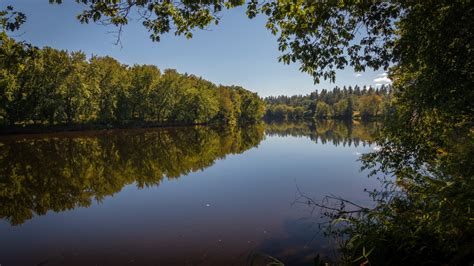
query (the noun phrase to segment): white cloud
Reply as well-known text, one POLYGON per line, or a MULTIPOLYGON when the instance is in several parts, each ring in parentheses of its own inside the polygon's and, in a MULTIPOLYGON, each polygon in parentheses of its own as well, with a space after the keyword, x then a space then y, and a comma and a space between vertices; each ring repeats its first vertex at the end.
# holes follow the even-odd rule
POLYGON ((374 83, 387 84, 391 83, 392 81, 387 77, 378 77, 380 78, 375 78, 373 81, 374 83))
POLYGON ((389 74, 385 72, 383 73, 377 74, 377 76, 382 77, 387 77, 388 75, 389 74))
MULTIPOLYGON (((379 77, 374 79, 373 82, 377 85, 375 86, 380 86, 386 84, 391 84, 392 82, 393 81, 386 76, 388 75, 378 74, 379 77), (382 75, 384 76, 381 76, 382 75)), ((384 74, 386 74, 385 72, 384 74)))
POLYGON ((363 75, 360 73, 355 73, 354 76, 356 77, 360 77, 363 75))

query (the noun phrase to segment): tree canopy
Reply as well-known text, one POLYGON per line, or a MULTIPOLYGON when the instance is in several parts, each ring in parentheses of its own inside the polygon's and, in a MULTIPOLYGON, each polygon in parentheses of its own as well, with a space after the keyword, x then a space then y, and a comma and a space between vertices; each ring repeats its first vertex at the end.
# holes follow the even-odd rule
POLYGON ((216 85, 195 75, 181 74, 172 69, 166 69, 163 73, 154 65, 141 65, 127 66, 110 57, 93 56, 89 60, 83 52, 68 52, 47 47, 40 49, 24 43, 13 40, 4 33, 0 33, 0 117, 0 122, 9 126, 32 125, 66 125, 91 123, 124 125, 137 122, 159 124, 199 124, 218 123, 223 124, 254 123, 260 120, 264 113, 264 103, 257 94, 236 86, 228 86, 216 85))
MULTIPOLYGON (((357 71, 363 71, 366 67, 387 69, 397 59, 391 51, 396 48, 395 38, 396 32, 395 21, 401 19, 404 12, 412 6, 402 1, 308 1, 304 0, 292 1, 279 0, 271 1, 216 0, 200 1, 117 0, 76 0, 76 2, 84 5, 84 11, 78 15, 79 22, 86 23, 93 21, 117 26, 120 34, 124 25, 128 24, 131 16, 139 16, 143 25, 150 33, 150 38, 154 41, 160 41, 161 36, 171 31, 176 35, 184 35, 191 39, 194 29, 202 29, 210 25, 219 23, 222 10, 246 5, 248 18, 253 18, 258 15, 264 15, 268 17, 266 26, 272 33, 278 36, 279 50, 283 53, 279 60, 287 64, 298 61, 301 65, 300 70, 311 74, 317 83, 322 78, 334 81, 336 77, 336 70, 351 66, 357 71)), ((62 0, 49 0, 50 3, 62 4, 62 0)))
MULTIPOLYGON (((389 76, 393 81, 394 98, 391 104, 395 107, 388 117, 379 140, 379 150, 363 157, 364 166, 379 175, 392 177, 396 180, 385 185, 395 185, 395 190, 371 193, 376 201, 376 208, 363 208, 358 211, 347 211, 347 201, 342 200, 338 210, 330 215, 335 224, 342 221, 346 226, 336 234, 347 238, 342 248, 349 264, 417 265, 427 263, 462 265, 472 261, 474 228, 472 215, 474 174, 472 165, 474 112, 473 24, 474 8, 470 0, 408 1, 312 1, 307 0, 239 1, 210 0, 206 1, 117 0, 75 0, 86 8, 77 18, 84 23, 95 21, 117 26, 119 31, 128 23, 130 14, 139 14, 153 41, 159 41, 162 35, 171 31, 190 38, 194 29, 201 29, 218 22, 223 9, 246 5, 248 18, 263 15, 267 17, 266 27, 278 37, 279 50, 283 53, 279 58, 283 63, 299 62, 301 71, 311 74, 316 83, 323 79, 336 80, 336 70, 349 67, 359 72, 368 68, 388 70, 389 76)), ((3 113, 21 115, 30 114, 23 107, 36 98, 23 98, 23 92, 15 89, 24 87, 32 79, 15 80, 16 73, 29 69, 53 74, 39 93, 51 93, 47 88, 59 80, 64 71, 54 72, 53 68, 39 68, 36 57, 29 58, 27 68, 19 59, 33 51, 4 38, 1 43, 5 52, 0 56, 11 59, 2 62, 1 74, 3 113), (10 105, 12 99, 22 100, 14 105, 10 105)), ((119 110, 97 113, 108 119, 128 114, 122 110, 124 95, 105 95, 103 104, 119 110)), ((25 20, 24 15, 8 9, 0 14, 0 22, 3 29, 14 30, 25 20)), ((55 104, 45 101, 31 113, 44 119, 56 118, 55 104)), ((191 88, 182 104, 194 106, 186 100, 202 101, 191 88)), ((375 97, 360 97, 363 105, 374 106, 380 101, 375 97)), ((328 113, 332 106, 325 102, 318 108, 314 105, 309 109, 328 113)), ((222 104, 222 110, 231 110, 228 99, 219 98, 216 102, 222 104)), ((343 110, 348 103, 340 102, 332 107, 343 110)), ((246 102, 245 97, 230 97, 235 101, 246 102)), ((174 119, 190 119, 179 114, 173 114, 174 119)), ((256 110, 255 104, 247 104, 247 110, 256 110)), ((64 55, 53 55, 49 63, 64 55)), ((231 113, 235 114, 245 110, 236 108, 231 113)), ((222 117, 227 117, 229 113, 220 112, 222 117)), ((50 0, 60 5, 61 0, 50 0)), ((72 82, 80 77, 66 79, 72 82)))
POLYGON ((383 86, 379 88, 365 87, 361 88, 357 85, 353 88, 350 86, 341 88, 336 87, 331 91, 324 89, 313 92, 307 95, 279 96, 269 96, 264 99, 267 105, 267 109, 264 118, 270 121, 275 120, 282 121, 286 120, 293 121, 313 119, 334 119, 351 120, 354 118, 367 120, 369 119, 382 118, 392 112, 391 101, 393 97, 393 92, 390 87, 383 86))

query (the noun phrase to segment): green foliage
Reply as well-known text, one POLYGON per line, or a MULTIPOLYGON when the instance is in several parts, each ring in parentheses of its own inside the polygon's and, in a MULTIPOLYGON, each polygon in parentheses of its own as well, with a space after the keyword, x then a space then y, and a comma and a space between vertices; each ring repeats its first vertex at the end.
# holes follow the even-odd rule
POLYGON ((128 75, 127 67, 110 57, 93 57, 90 61, 91 74, 93 72, 93 81, 99 89, 98 92, 96 105, 97 111, 96 115, 98 120, 103 123, 120 121, 128 119, 130 115, 128 106, 126 102, 129 97, 129 89, 130 83, 128 75))
MULTIPOLYGON (((268 15, 267 28, 274 34, 278 34, 279 50, 284 53, 279 60, 285 63, 299 62, 301 71, 311 74, 317 83, 322 78, 334 81, 336 70, 351 67, 357 72, 367 69, 389 69, 395 95, 382 96, 372 93, 366 96, 353 90, 355 97, 346 97, 319 95, 307 103, 289 106, 270 106, 268 113, 277 113, 278 117, 287 119, 296 107, 304 106, 306 116, 318 117, 359 115, 364 118, 388 114, 388 121, 379 140, 380 150, 364 157, 365 167, 377 173, 396 178, 395 182, 386 181, 387 188, 393 185, 395 189, 372 193, 377 202, 375 207, 349 211, 345 207, 348 201, 341 200, 340 211, 328 214, 334 221, 344 223, 333 232, 347 240, 342 248, 347 263, 370 263, 376 265, 467 264, 473 257, 474 230, 472 213, 474 184, 472 163, 473 153, 474 96, 473 39, 474 8, 471 1, 462 0, 444 1, 265 1, 247 0, 247 15, 251 18, 259 14, 268 15)), ((128 22, 128 16, 134 7, 144 16, 144 26, 150 31, 152 40, 159 41, 161 35, 175 28, 175 34, 192 37, 192 30, 218 22, 218 13, 224 7, 228 8, 243 5, 244 1, 217 1, 99 0, 76 0, 88 7, 79 17, 82 22, 101 21, 120 27, 128 22)), ((47 86, 37 91, 32 89, 42 82, 27 77, 37 77, 30 73, 43 73, 42 56, 25 58, 33 49, 12 43, 2 34, 1 65, 12 66, 1 70, 2 105, 0 111, 4 120, 10 122, 31 120, 35 122, 58 119, 60 107, 46 97, 40 106, 35 104, 35 93, 56 99, 59 93, 47 86)), ((254 121, 253 111, 260 111, 260 106, 248 100, 253 98, 241 94, 233 116, 254 121)), ((16 29, 20 23, 8 24, 5 13, 0 13, 2 29, 16 29)), ((118 112, 108 110, 111 119, 115 119, 122 108, 112 98, 106 108, 120 108, 118 112)), ((217 116, 228 117, 223 110, 231 110, 228 103, 218 98, 215 102, 222 106, 217 116)), ((48 82, 61 82, 57 76, 52 76, 48 82)), ((181 101, 171 96, 166 102, 181 101)), ((169 115, 160 117, 165 122, 169 115)), ((50 0, 58 4, 62 0, 50 0)), ((52 69, 45 67, 46 74, 52 69)))
MULTIPOLYGON (((252 18, 260 13, 268 17, 266 26, 273 34, 278 35, 279 50, 283 52, 279 60, 287 64, 297 61, 301 63, 300 70, 312 75, 317 84, 321 78, 335 80, 335 71, 350 66, 357 71, 363 71, 366 67, 387 69, 394 58, 392 51, 396 34, 394 20, 398 19, 405 9, 409 8, 408 4, 398 2, 374 1, 289 1, 282 0, 266 1, 221 0, 201 1, 117 0, 76 0, 76 2, 86 5, 84 11, 77 16, 82 23, 100 22, 117 26, 120 34, 123 25, 127 24, 131 14, 139 14, 143 21, 143 26, 151 33, 150 38, 154 41, 159 41, 162 35, 172 31, 177 35, 183 35, 187 38, 192 38, 194 29, 203 29, 212 24, 218 24, 220 18, 219 13, 225 8, 232 8, 247 4, 247 17, 252 18), (363 38, 357 37, 361 31, 363 38)), ((63 0, 50 0, 50 3, 61 3, 63 0)))
POLYGON ((163 75, 156 66, 144 65, 127 66, 110 57, 99 57, 95 56, 88 60, 82 52, 66 52, 47 47, 40 49, 15 41, 1 32, 0 55, 0 93, 0 122, 12 126, 27 126, 31 124, 50 126, 95 123, 110 125, 125 125, 131 122, 138 122, 158 124, 194 124, 217 123, 223 124, 254 123, 262 118, 265 106, 259 96, 240 87, 217 86, 212 83, 194 75, 180 74, 174 70, 165 70, 163 75))
POLYGON ((223 86, 218 86, 219 106, 219 112, 217 118, 218 120, 223 121, 228 124, 233 125, 237 124, 240 110, 240 97, 237 98, 238 95, 236 91, 227 88, 223 86))
POLYGON ((315 117, 321 119, 323 119, 328 118, 332 116, 331 109, 329 106, 329 105, 322 101, 320 101, 316 103, 316 108, 315 117))
POLYGON ((379 1, 276 1, 264 2, 260 5, 249 5, 249 9, 253 9, 268 16, 268 21, 266 27, 278 36, 279 50, 285 53, 278 59, 287 64, 298 61, 301 65, 299 69, 312 75, 316 84, 322 78, 335 81, 336 69, 342 69, 348 66, 353 67, 355 71, 364 71, 366 67, 377 69, 381 68, 387 69, 393 57, 389 50, 393 47, 393 40, 395 36, 395 29, 392 21, 398 17, 401 11, 400 5, 397 1, 393 2, 379 1), (362 33, 362 38, 358 37, 356 33, 362 33))
MULTIPOLYGON (((394 55, 398 63, 390 70, 395 94, 390 106, 382 104, 382 108, 390 113, 379 138, 377 151, 362 157, 364 167, 383 180, 386 189, 370 192, 375 201, 375 207, 359 209, 355 212, 348 212, 347 207, 342 211, 328 212, 331 219, 346 221, 342 226, 331 228, 330 234, 347 237, 343 243, 342 250, 348 263, 361 256, 364 248, 374 250, 368 256, 369 263, 376 265, 465 265, 471 263, 474 257, 474 220, 472 210, 474 203, 474 168, 472 162, 474 147, 474 114, 472 85, 474 81, 472 62, 473 14, 474 8, 469 1, 437 1, 424 3, 413 3, 397 24, 400 36, 395 43, 394 55)), ((377 99, 364 98, 362 102, 366 113, 373 113, 378 111, 370 108, 377 99)))
MULTIPOLYGON (((183 35, 187 38, 192 38, 194 29, 203 29, 212 24, 218 24, 220 19, 219 12, 226 7, 227 9, 243 5, 245 1, 241 0, 231 0, 183 1, 133 0, 76 0, 76 2, 86 5, 86 9, 76 17, 82 23, 99 22, 116 26, 120 28, 124 25, 128 24, 131 13, 136 10, 142 20, 142 24, 150 33, 150 38, 154 41, 159 41, 162 35, 173 30, 175 35, 183 35)), ((50 3, 62 4, 62 0, 49 0, 50 3)))
POLYGON ((305 96, 298 95, 290 96, 267 97, 264 99, 267 105, 267 110, 264 119, 281 121, 284 120, 295 121, 307 119, 332 119, 351 120, 355 117, 367 120, 375 118, 380 118, 388 114, 391 109, 390 103, 393 93, 390 86, 383 86, 377 89, 363 87, 362 91, 357 85, 353 89, 350 85, 347 89, 345 86, 343 88, 335 87, 331 92, 324 89, 319 92, 317 91, 305 96))
POLYGON ((240 110, 239 121, 245 122, 249 122, 254 123, 261 120, 265 112, 265 106, 262 101, 257 94, 247 91, 240 87, 234 87, 240 95, 240 110))
POLYGON ((6 6, 4 10, 0 10, 0 28, 1 32, 18 30, 21 26, 26 20, 26 16, 24 13, 13 10, 15 9, 11 6, 6 6))
POLYGON ((156 95, 158 90, 156 89, 159 85, 161 77, 161 72, 156 66, 150 65, 133 65, 130 69, 131 86, 129 92, 129 98, 130 118, 142 120, 151 119, 156 116, 154 114, 154 109, 156 109, 156 100, 157 102, 162 98, 166 98, 167 96, 164 92, 159 96, 156 95))
POLYGON ((370 95, 367 95, 361 96, 358 102, 360 115, 363 118, 375 117, 379 116, 379 113, 381 108, 382 100, 381 96, 374 94, 370 95))
POLYGON ((4 32, 0 34, 1 45, 0 54, 0 64, 2 67, 0 70, 0 80, 1 102, 0 111, 1 117, 4 123, 14 124, 14 117, 20 117, 23 119, 29 119, 32 113, 30 102, 36 100, 32 97, 35 92, 36 80, 32 78, 32 74, 41 70, 40 59, 40 53, 36 48, 24 43, 19 43, 9 38, 4 32), (19 80, 18 77, 24 77, 19 80))

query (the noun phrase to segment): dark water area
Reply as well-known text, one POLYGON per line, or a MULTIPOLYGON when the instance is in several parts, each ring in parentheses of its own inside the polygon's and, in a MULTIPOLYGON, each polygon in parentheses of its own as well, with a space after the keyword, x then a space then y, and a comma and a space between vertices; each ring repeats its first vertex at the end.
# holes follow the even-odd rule
POLYGON ((334 243, 318 232, 319 214, 310 212, 308 205, 295 202, 299 194, 298 190, 315 199, 321 199, 327 195, 336 195, 363 205, 370 205, 370 199, 363 189, 378 187, 378 182, 360 171, 359 155, 371 151, 375 146, 373 139, 378 127, 375 123, 350 125, 333 121, 313 123, 256 125, 242 128, 217 129, 208 127, 191 127, 100 131, 8 136, 0 136, 0 262, 1 266, 20 265, 247 265, 250 254, 268 254, 289 265, 312 265, 313 258, 319 254, 329 258, 334 255, 334 243))

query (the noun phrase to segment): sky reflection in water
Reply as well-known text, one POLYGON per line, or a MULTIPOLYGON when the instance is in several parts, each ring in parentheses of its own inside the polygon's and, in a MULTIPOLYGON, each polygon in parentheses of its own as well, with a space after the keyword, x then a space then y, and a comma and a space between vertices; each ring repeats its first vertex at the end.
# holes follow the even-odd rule
POLYGON ((377 186, 377 181, 367 178, 365 173, 360 172, 359 154, 371 151, 370 143, 376 130, 375 124, 349 126, 338 122, 325 122, 314 125, 300 124, 284 124, 262 125, 239 129, 218 130, 205 127, 166 129, 129 130, 0 137, 0 264, 5 265, 86 265, 242 265, 250 252, 259 251, 269 254, 291 265, 306 265, 317 253, 330 254, 333 249, 330 242, 319 235, 315 238, 317 215, 310 216, 308 206, 293 203, 297 195, 296 185, 306 194, 316 199, 332 194, 363 204, 369 204, 368 196, 362 190, 377 186))

